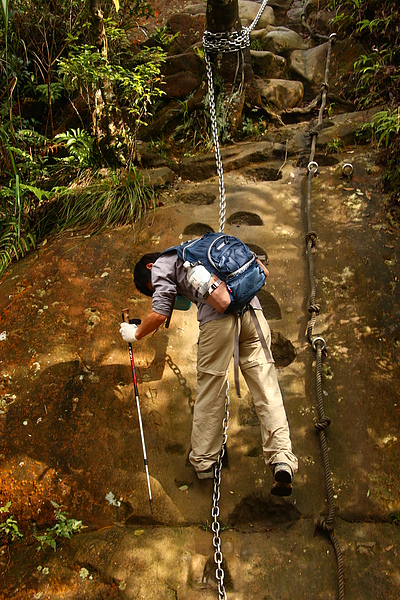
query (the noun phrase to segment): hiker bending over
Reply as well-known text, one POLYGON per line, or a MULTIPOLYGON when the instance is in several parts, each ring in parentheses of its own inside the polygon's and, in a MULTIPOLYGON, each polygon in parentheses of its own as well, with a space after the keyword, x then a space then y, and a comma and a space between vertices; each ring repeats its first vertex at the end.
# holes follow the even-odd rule
MULTIPOLYGON (((199 333, 197 364, 197 396, 194 409, 189 459, 199 479, 214 478, 214 467, 222 447, 228 367, 234 354, 252 396, 261 428, 263 455, 267 464, 271 467, 274 479, 271 493, 280 496, 289 496, 292 490, 292 478, 298 467, 298 461, 292 450, 289 428, 271 352, 271 333, 257 296, 253 297, 240 312, 224 312, 210 303, 215 292, 226 287, 216 275, 211 276, 204 287, 204 279, 194 280, 186 261, 178 255, 177 247, 161 253, 152 253, 144 255, 135 266, 134 275, 135 284, 139 291, 152 297, 152 310, 139 325, 121 323, 120 331, 125 342, 135 342, 154 331, 170 317, 177 294, 196 304, 199 333)), ((263 283, 269 273, 258 259, 258 272, 264 272, 263 283)))

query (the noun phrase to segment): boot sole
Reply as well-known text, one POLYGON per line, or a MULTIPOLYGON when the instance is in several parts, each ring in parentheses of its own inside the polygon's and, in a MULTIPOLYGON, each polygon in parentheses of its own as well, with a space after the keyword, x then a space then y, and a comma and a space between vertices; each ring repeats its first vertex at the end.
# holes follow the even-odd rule
POLYGON ((277 496, 282 497, 286 497, 291 495, 292 493, 292 485, 289 483, 285 483, 277 482, 272 486, 271 490, 271 494, 277 496))
POLYGON ((277 470, 274 475, 274 478, 276 482, 283 484, 291 484, 292 480, 292 476, 291 475, 288 471, 284 470, 277 470))

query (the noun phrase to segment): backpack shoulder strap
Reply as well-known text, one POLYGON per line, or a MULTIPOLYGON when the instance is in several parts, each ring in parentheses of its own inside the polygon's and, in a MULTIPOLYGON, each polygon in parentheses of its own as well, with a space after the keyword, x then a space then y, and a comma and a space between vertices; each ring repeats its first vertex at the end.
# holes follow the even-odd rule
POLYGON ((249 309, 257 332, 262 346, 268 363, 274 363, 274 361, 272 357, 272 355, 269 349, 263 333, 255 311, 253 307, 249 304, 249 309))

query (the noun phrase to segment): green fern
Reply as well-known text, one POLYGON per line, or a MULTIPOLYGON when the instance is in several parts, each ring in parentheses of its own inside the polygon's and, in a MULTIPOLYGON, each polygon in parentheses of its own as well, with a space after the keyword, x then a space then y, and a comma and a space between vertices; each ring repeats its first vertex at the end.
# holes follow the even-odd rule
POLYGON ((400 109, 395 110, 386 110, 377 112, 370 123, 365 124, 362 129, 372 133, 374 138, 380 147, 383 143, 386 148, 388 148, 390 142, 394 140, 400 136, 400 109))
POLYGON ((14 216, 6 220, 0 221, 0 277, 3 275, 10 263, 14 260, 18 260, 24 256, 31 249, 35 248, 36 242, 34 233, 30 232, 18 232, 19 226, 16 216, 15 218, 14 216))

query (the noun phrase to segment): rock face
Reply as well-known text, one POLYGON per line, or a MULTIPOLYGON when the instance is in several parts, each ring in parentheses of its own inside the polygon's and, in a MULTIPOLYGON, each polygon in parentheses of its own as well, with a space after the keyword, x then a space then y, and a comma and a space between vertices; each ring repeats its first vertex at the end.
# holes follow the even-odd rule
MULTIPOLYGON (((219 227, 219 189, 213 151, 193 156, 153 155, 150 141, 140 145, 145 183, 163 188, 156 210, 150 210, 133 226, 106 230, 94 237, 71 232, 43 245, 10 268, 0 283, 0 506, 11 502, 11 512, 26 537, 8 544, 0 538, 1 599, 45 598, 132 600, 210 600, 217 597, 212 526, 213 482, 199 481, 187 461, 196 388, 197 322, 194 307, 173 313, 171 325, 132 345, 149 472, 147 481, 129 349, 118 336, 122 310, 128 306, 131 317, 144 317, 151 309, 151 300, 135 290, 133 268, 141 254, 162 250, 219 227), (63 507, 70 519, 81 520, 86 527, 81 533, 57 539, 57 549, 38 550, 33 524, 42 536, 57 523, 52 501, 63 507)), ((319 125, 315 153, 320 172, 311 181, 311 213, 318 238, 311 254, 316 258, 318 333, 328 343, 321 374, 323 397, 331 425, 327 432, 335 509, 334 531, 343 552, 346 598, 398 600, 400 561, 398 530, 400 500, 399 447, 400 412, 398 407, 400 316, 398 292, 399 232, 385 218, 372 148, 353 145, 357 132, 373 113, 340 112, 340 106, 319 125)), ((319 420, 318 383, 314 373, 315 354, 306 337, 309 291, 306 249, 306 196, 311 133, 317 125, 306 116, 297 123, 267 128, 257 139, 221 147, 227 203, 225 232, 242 238, 254 252, 269 259, 270 277, 258 296, 272 329, 272 349, 300 469, 290 498, 280 499, 270 495, 271 474, 263 459, 257 415, 243 379, 239 398, 230 372, 228 456, 222 471, 219 512, 226 589, 229 600, 337 598, 337 568, 334 549, 325 535, 315 536, 315 524, 327 510, 324 468, 315 423, 319 420)), ((253 59, 263 96, 280 113, 297 106, 319 89, 327 45, 313 45, 302 32, 304 47, 279 55, 266 50, 254 50, 253 59)), ((189 5, 183 19, 174 0, 172 25, 185 31, 176 54, 169 55, 164 72, 175 91, 156 115, 151 134, 163 132, 167 123, 183 123, 182 105, 199 107, 204 97, 203 63, 191 46, 199 42, 205 3, 189 5), (180 101, 185 80, 181 74, 191 74, 197 84, 187 102, 180 101)), ((301 2, 271 0, 278 27, 294 22, 299 35, 301 2)), ((253 39, 263 39, 273 31, 270 24, 253 39)), ((308 18, 315 14, 315 2, 306 2, 308 18)), ((350 51, 342 45, 343 61, 350 51)))
MULTIPOLYGON (((3 561, 3 592, 22 600, 43 593, 56 597, 60 582, 73 600, 84 598, 168 598, 172 586, 182 599, 215 598, 215 588, 211 523, 212 482, 199 482, 187 462, 196 379, 197 322, 194 309, 174 312, 170 326, 133 347, 154 509, 151 514, 128 349, 118 336, 121 309, 129 307, 131 316, 144 316, 152 305, 134 289, 132 266, 144 252, 161 250, 208 230, 218 230, 218 183, 212 171, 213 154, 203 158, 203 181, 175 181, 162 198, 164 206, 144 216, 133 231, 129 226, 88 238, 68 235, 39 249, 12 267, 0 284, 1 324, 1 504, 9 500, 29 544, 14 541, 3 561), (51 500, 63 505, 71 518, 81 519, 88 529, 58 543, 59 551, 37 552, 28 524, 34 521, 42 534, 55 519, 51 500)), ((271 326, 274 357, 300 467, 291 499, 274 499, 269 493, 271 478, 262 460, 257 416, 245 383, 241 381, 242 397, 237 397, 231 375, 228 463, 222 471, 220 514, 228 598, 263 598, 266 573, 271 596, 281 598, 336 597, 336 567, 329 540, 314 536, 316 518, 325 510, 325 485, 319 445, 314 430, 317 409, 312 371, 313 353, 306 339, 304 306, 308 297, 302 203, 302 191, 307 171, 300 159, 307 150, 307 126, 297 124, 271 132, 269 141, 246 143, 223 150, 227 196, 227 232, 239 236, 256 252, 270 258, 270 281, 259 297, 271 326)), ((350 597, 384 597, 397 600, 399 567, 398 534, 388 517, 396 518, 399 498, 397 389, 400 382, 392 362, 398 360, 398 300, 390 289, 399 259, 398 232, 389 229, 382 215, 369 148, 347 147, 324 167, 326 139, 355 130, 368 116, 345 114, 331 120, 318 137, 316 157, 321 171, 313 183, 312 202, 319 237, 316 245, 318 292, 322 307, 318 332, 326 338, 330 354, 324 358, 323 379, 327 413, 332 420, 329 438, 336 508, 335 531, 345 555, 346 590, 350 597), (342 164, 352 161, 353 177, 343 177, 342 164), (371 580, 359 581, 360 568, 371 572, 371 580), (369 367, 380 354, 373 370, 369 367)), ((196 170, 199 157, 186 159, 186 174, 196 170)))

